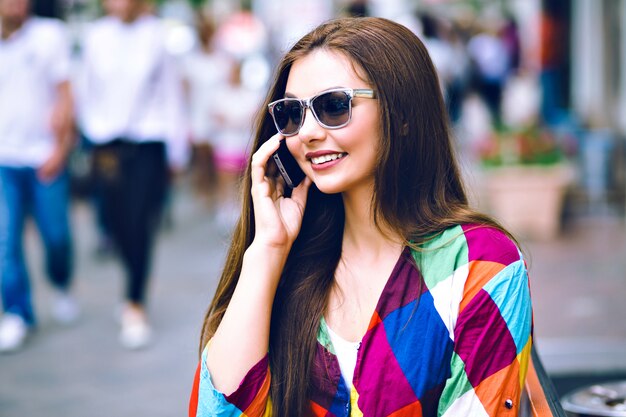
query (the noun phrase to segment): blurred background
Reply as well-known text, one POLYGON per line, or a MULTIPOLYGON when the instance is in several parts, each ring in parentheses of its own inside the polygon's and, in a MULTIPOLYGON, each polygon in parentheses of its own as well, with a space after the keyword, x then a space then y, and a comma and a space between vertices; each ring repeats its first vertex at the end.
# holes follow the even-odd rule
MULTIPOLYGON (((626 379, 626 104, 626 0, 278 0, 163 0, 152 3, 152 11, 167 23, 167 48, 176 60, 186 93, 185 110, 188 115, 189 164, 176 176, 156 252, 149 310, 155 327, 156 340, 148 349, 136 352, 122 350, 115 341, 115 300, 122 287, 120 267, 111 260, 111 250, 99 228, 90 197, 89 148, 80 142, 69 159, 73 189, 72 216, 76 246, 76 292, 83 314, 72 327, 62 327, 45 316, 51 293, 42 273, 43 254, 37 234, 30 228, 25 236, 36 306, 41 310, 39 329, 20 352, 0 356, 0 416, 34 415, 59 416, 140 415, 173 416, 186 414, 186 407, 197 358, 197 345, 201 323, 219 275, 230 230, 236 218, 236 192, 238 175, 215 164, 215 147, 220 135, 236 135, 247 144, 253 119, 279 57, 299 37, 318 24, 335 16, 356 15, 382 16, 405 24, 423 39, 439 72, 457 147, 474 205, 492 214, 518 236, 529 261, 534 307, 535 339, 538 352, 560 395, 593 382, 626 379), (212 120, 211 138, 200 134, 205 119, 212 120)), ((63 19, 70 30, 77 73, 81 62, 81 39, 91 22, 103 14, 99 0, 33 0, 35 14, 63 19)))

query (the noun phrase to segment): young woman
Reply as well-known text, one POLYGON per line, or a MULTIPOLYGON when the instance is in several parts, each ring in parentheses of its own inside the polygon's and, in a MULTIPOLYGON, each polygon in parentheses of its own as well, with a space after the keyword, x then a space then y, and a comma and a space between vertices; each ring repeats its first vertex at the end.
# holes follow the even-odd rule
POLYGON ((436 71, 421 41, 405 27, 381 18, 348 18, 325 23, 301 39, 282 60, 266 101, 270 111, 259 115, 253 156, 247 171, 242 216, 233 239, 221 280, 205 321, 201 344, 202 352, 190 404, 190 416, 476 416, 516 416, 531 344, 531 311, 527 273, 520 251, 510 237, 492 220, 469 208, 454 157, 436 71), (307 177, 287 196, 270 159, 283 140, 307 177))

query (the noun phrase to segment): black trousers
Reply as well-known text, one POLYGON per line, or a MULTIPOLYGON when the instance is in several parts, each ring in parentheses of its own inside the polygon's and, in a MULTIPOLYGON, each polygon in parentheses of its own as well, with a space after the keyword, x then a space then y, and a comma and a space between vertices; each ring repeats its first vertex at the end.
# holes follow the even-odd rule
POLYGON ((126 297, 128 301, 143 304, 150 272, 152 250, 158 229, 169 182, 164 143, 159 141, 136 143, 121 138, 111 142, 93 147, 93 160, 94 190, 101 206, 103 218, 120 256, 126 272, 126 297))

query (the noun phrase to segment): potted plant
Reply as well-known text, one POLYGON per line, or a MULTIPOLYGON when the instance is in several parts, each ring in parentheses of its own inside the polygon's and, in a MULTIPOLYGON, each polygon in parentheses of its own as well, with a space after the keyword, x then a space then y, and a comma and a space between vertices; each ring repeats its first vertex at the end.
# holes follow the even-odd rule
POLYGON ((575 178, 574 171, 567 158, 573 149, 568 137, 559 137, 547 127, 534 124, 524 128, 500 128, 493 132, 479 147, 479 159, 481 163, 484 182, 484 202, 487 209, 506 227, 517 236, 534 239, 552 239, 559 233, 564 201, 567 190, 575 178))

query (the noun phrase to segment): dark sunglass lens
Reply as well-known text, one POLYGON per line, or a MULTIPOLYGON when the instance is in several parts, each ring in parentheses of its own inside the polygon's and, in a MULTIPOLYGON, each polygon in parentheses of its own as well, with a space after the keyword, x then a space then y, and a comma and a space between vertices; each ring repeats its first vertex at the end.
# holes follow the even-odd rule
POLYGON ((313 101, 312 105, 320 121, 326 125, 331 127, 343 125, 348 122, 350 107, 350 96, 344 92, 329 92, 319 96, 313 101))
POLYGON ((284 134, 293 134, 299 129, 302 116, 302 110, 301 103, 295 100, 286 100, 275 104, 273 111, 273 115, 280 132, 284 134))

